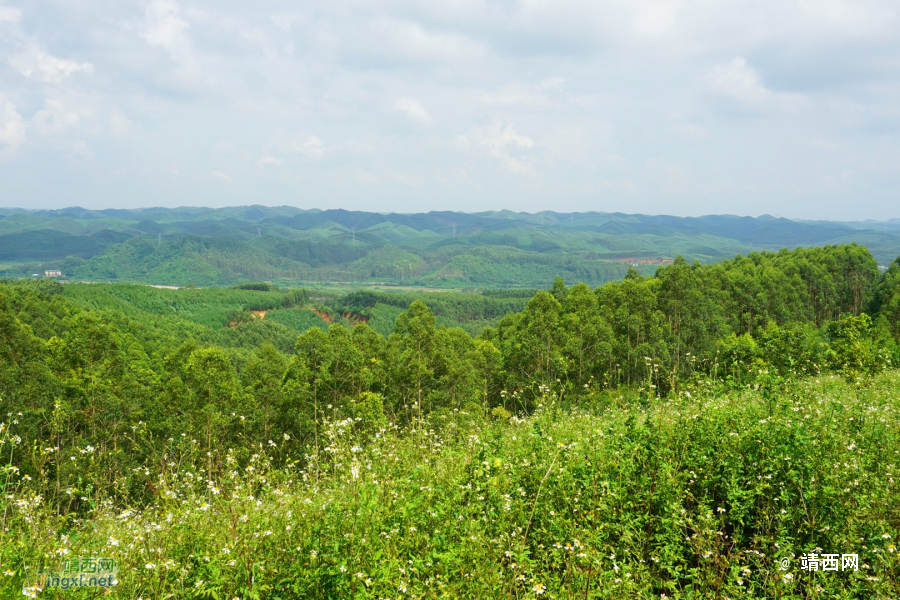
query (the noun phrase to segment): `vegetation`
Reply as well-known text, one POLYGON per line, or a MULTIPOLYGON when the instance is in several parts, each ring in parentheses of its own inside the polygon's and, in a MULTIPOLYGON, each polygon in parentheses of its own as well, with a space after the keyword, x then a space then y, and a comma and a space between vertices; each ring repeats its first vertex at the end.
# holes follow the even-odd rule
MULTIPOLYGON (((897 307, 900 303, 900 260, 882 274, 864 246, 848 245, 749 255, 709 266, 679 259, 646 278, 632 268, 624 279, 594 288, 557 279, 551 288, 533 293, 439 294, 417 297, 365 291, 324 299, 307 292, 254 284, 235 289, 162 290, 132 285, 64 285, 50 281, 5 281, 0 287, 0 398, 2 404, 0 566, 2 596, 18 595, 41 560, 114 555, 120 563, 118 593, 124 597, 269 598, 330 597, 645 597, 893 597, 900 593, 895 543, 900 517, 895 498, 898 455, 897 307), (800 553, 858 553, 859 572, 807 573, 798 568, 800 553), (444 319, 493 320, 477 336, 439 322, 438 307, 444 319), (389 336, 367 324, 397 314, 389 336), (299 313, 333 321, 327 326, 305 328, 299 313), (781 571, 782 557, 795 564, 781 571)), ((67 590, 66 597, 91 597, 87 590, 67 590)))
POLYGON ((446 288, 542 287, 559 275, 569 284, 580 281, 592 286, 623 278, 631 264, 646 276, 678 255, 708 264, 740 253, 812 245, 865 243, 880 263, 886 266, 900 251, 900 226, 890 223, 874 225, 846 223, 804 223, 770 217, 709 216, 694 218, 596 213, 539 213, 487 212, 474 214, 443 212, 410 215, 252 206, 218 209, 189 208, 93 211, 77 208, 50 211, 0 210, 0 271, 14 277, 28 277, 58 268, 69 281, 124 282, 171 285, 224 286, 266 280, 283 287, 339 283, 411 285, 446 288))

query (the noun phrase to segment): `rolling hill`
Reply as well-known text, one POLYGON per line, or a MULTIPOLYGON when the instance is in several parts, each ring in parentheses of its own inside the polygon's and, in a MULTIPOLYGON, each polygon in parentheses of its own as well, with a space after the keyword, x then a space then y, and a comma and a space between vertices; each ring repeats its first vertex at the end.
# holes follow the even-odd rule
POLYGON ((306 210, 290 207, 245 206, 225 208, 163 208, 90 210, 76 207, 57 210, 0 209, 0 270, 9 276, 28 276, 46 269, 59 269, 70 280, 135 282, 152 284, 218 286, 265 279, 284 285, 335 282, 356 285, 379 283, 448 288, 541 287, 558 275, 568 282, 582 281, 594 285, 623 277, 632 264, 646 274, 679 255, 691 261, 714 262, 739 253, 856 242, 868 247, 880 264, 887 264, 900 253, 900 227, 896 223, 796 221, 765 215, 757 218, 726 215, 695 217, 656 216, 594 212, 575 213, 498 211, 475 213, 441 211, 413 214, 382 213, 344 210, 306 210))

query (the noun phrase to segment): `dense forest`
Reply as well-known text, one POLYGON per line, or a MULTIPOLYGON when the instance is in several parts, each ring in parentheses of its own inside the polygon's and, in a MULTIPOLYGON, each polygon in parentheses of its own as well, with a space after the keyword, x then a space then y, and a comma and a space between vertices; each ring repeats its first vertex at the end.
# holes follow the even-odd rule
MULTIPOLYGON (((622 436, 623 448, 635 445, 631 474, 644 482, 647 464, 669 464, 672 471, 629 493, 649 503, 623 511, 672 511, 686 499, 660 496, 664 478, 694 472, 702 462, 678 465, 652 438, 680 444, 718 429, 751 427, 736 414, 745 411, 761 424, 811 397, 828 399, 818 377, 841 383, 860 410, 876 411, 886 383, 877 376, 900 360, 900 259, 882 273, 867 248, 855 244, 748 254, 711 265, 678 259, 647 277, 630 268, 624 278, 594 288, 557 279, 550 288, 530 293, 436 294, 425 299, 366 290, 318 301, 308 290, 282 290, 270 284, 249 284, 230 290, 159 290, 134 286, 60 284, 54 281, 4 280, 0 286, 0 401, 4 417, 4 523, 27 529, 39 504, 60 530, 74 530, 123 508, 152 511, 167 503, 177 479, 208 507, 226 484, 235 503, 249 492, 277 504, 271 485, 334 485, 335 498, 317 505, 329 529, 358 509, 325 510, 347 492, 363 503, 355 484, 363 451, 372 463, 391 459, 386 440, 407 452, 404 481, 416 482, 415 463, 434 485, 450 475, 430 471, 453 455, 468 476, 485 479, 476 489, 501 485, 503 464, 532 462, 545 466, 494 498, 509 511, 515 490, 538 496, 555 464, 542 458, 565 452, 558 468, 574 469, 568 492, 549 482, 547 492, 577 512, 584 484, 596 494, 598 462, 575 445, 604 447, 603 435, 622 436), (652 419, 668 419, 693 401, 680 428, 661 430, 652 419), (704 421, 703 399, 723 410, 704 421), (390 330, 375 330, 380 310, 382 321, 395 316, 390 330), (485 324, 476 335, 452 323, 485 324), (520 454, 502 449, 501 438, 513 446, 524 444, 520 454), (283 317, 255 317, 258 311, 284 311, 283 317), (517 436, 502 428, 527 424, 517 436)), ((584 543, 553 527, 554 510, 534 520, 538 499, 513 521, 509 551, 534 564, 556 538, 561 559, 546 567, 549 579, 511 582, 508 594, 534 597, 551 581, 562 598, 593 576, 565 557, 584 543)), ((317 597, 375 597, 372 580, 403 586, 416 576, 347 576, 335 561, 293 591, 317 597)), ((288 598, 290 585, 260 569, 254 577, 207 572, 195 593, 288 598), (264 581, 272 595, 261 595, 254 578, 264 581)), ((666 565, 689 564, 697 545, 668 546, 659 521, 646 521, 646 540, 632 544, 631 568, 644 569, 664 551, 666 565)), ((647 575, 640 593, 719 589, 732 574, 710 569, 700 575, 674 570, 647 575)), ((692 493, 691 512, 725 520, 724 511, 736 509, 735 490, 717 473, 692 493)), ((756 508, 746 507, 745 521, 716 525, 736 538, 755 539, 762 525, 756 508)), ((11 574, 20 574, 31 550, 17 543, 0 553, 11 574)), ((799 547, 819 534, 807 511, 789 538, 799 547)), ((458 561, 442 549, 426 560, 404 545, 411 566, 458 561)), ((134 590, 174 589, 176 579, 162 573, 157 583, 138 578, 134 590)), ((720 439, 711 443, 718 461, 728 444, 720 439)), ((237 531, 240 509, 222 517, 237 531)), ((704 551, 724 552, 713 535, 704 551)), ((149 570, 164 559, 141 554, 149 570)), ((300 547, 312 560, 326 548, 300 547)), ((342 545, 329 561, 355 553, 342 545)), ((857 414, 856 428, 877 418, 857 414)), ((464 582, 465 576, 450 570, 442 576, 464 582)), ((767 429, 751 433, 761 439, 774 434, 767 429)), ((756 472, 759 462, 739 468, 756 472)), ((834 500, 819 499, 834 511, 834 500)), ((836 512, 821 521, 835 523, 836 512)))
POLYGON ((57 210, 0 209, 0 272, 15 277, 42 275, 45 270, 60 270, 63 278, 71 281, 124 282, 171 285, 226 286, 262 280, 283 286, 389 284, 461 289, 542 287, 559 275, 570 285, 580 281, 592 286, 623 278, 631 265, 643 275, 651 275, 658 264, 668 264, 678 255, 707 264, 752 251, 775 251, 783 247, 864 244, 883 266, 900 254, 900 223, 869 223, 799 222, 765 215, 757 218, 717 215, 689 218, 592 212, 577 213, 489 211, 480 213, 434 212, 415 214, 387 214, 340 210, 304 210, 288 207, 245 206, 219 209, 197 208, 115 210, 88 210, 75 207, 57 210))
MULTIPOLYGON (((309 303, 307 291, 278 292, 263 284, 240 290, 150 290, 155 293, 184 294, 183 304, 213 304, 226 293, 241 293, 247 310, 227 312, 229 322, 208 328, 183 320, 152 319, 144 312, 117 310, 104 286, 82 286, 70 301, 65 285, 50 281, 5 281, 2 287, 2 366, 0 392, 7 411, 22 413, 32 429, 27 436, 59 447, 112 445, 122 452, 105 473, 109 483, 146 459, 151 449, 133 437, 133 426, 142 422, 150 439, 163 440, 183 434, 203 442, 221 469, 217 448, 243 446, 289 436, 297 445, 318 444, 322 419, 361 418, 366 426, 387 422, 405 426, 461 411, 477 414, 529 414, 546 388, 567 396, 587 395, 625 386, 648 386, 663 396, 698 379, 714 378, 735 386, 768 385, 792 374, 831 371, 862 375, 896 362, 900 300, 900 263, 895 262, 883 276, 865 247, 851 245, 748 255, 713 265, 690 264, 680 259, 648 278, 631 271, 625 279, 592 289, 581 283, 568 288, 559 278, 549 290, 535 292, 520 311, 508 313, 474 337, 461 328, 439 325, 432 310, 419 299, 399 311, 391 334, 382 336, 362 319, 317 327, 300 323, 289 347, 277 347, 288 329, 252 316, 252 311, 309 303)), ((438 294, 443 314, 486 313, 474 300, 488 300, 495 309, 510 305, 501 295, 462 295, 463 304, 438 294)), ((365 317, 391 294, 361 291, 340 298, 345 313, 365 317)), ((30 475, 56 478, 61 490, 76 483, 63 461, 30 475)), ((76 511, 82 504, 76 495, 54 498, 76 511)), ((33 457, 22 454, 20 469, 34 469, 33 457)), ((128 494, 146 494, 149 490, 136 483, 128 494)))

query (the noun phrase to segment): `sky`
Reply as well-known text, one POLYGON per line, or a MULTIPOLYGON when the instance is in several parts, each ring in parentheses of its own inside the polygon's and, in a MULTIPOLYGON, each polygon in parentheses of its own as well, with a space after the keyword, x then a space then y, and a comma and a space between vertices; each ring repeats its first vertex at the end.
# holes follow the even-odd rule
POLYGON ((395 212, 439 210, 598 211, 691 216, 722 213, 841 220, 900 218, 900 4, 894 0, 365 0, 244 1, 0 0, 0 206, 22 208, 275 205, 395 212))

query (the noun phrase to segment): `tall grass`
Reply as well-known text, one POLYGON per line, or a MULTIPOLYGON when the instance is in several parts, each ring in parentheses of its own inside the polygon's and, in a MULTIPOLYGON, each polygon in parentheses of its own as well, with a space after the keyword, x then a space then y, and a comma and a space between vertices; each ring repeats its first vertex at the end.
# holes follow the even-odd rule
MULTIPOLYGON (((148 506, 124 506, 102 499, 87 514, 62 516, 43 504, 40 482, 23 480, 11 467, 0 472, 2 529, 0 537, 0 597, 17 597, 39 562, 79 556, 113 556, 119 564, 116 598, 884 598, 900 596, 896 542, 900 527, 896 480, 900 453, 898 373, 888 371, 862 387, 826 376, 789 385, 780 394, 716 393, 700 384, 666 400, 601 393, 571 406, 546 390, 534 416, 484 421, 480 415, 454 414, 403 432, 391 427, 369 432, 352 420, 328 423, 327 443, 317 455, 287 439, 273 440, 246 458, 231 452, 221 473, 208 477, 197 441, 170 439, 163 455, 133 475, 152 478, 156 500, 148 506), (809 573, 800 569, 800 553, 858 553, 859 571, 809 573), (784 571, 780 559, 792 561, 784 571)), ((2 464, 25 440, 16 440, 15 414, 3 423, 2 464)), ((45 589, 41 597, 90 598, 97 591, 45 589)), ((89 472, 99 460, 95 450, 81 449, 71 456, 89 472)))

